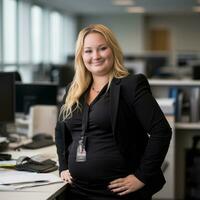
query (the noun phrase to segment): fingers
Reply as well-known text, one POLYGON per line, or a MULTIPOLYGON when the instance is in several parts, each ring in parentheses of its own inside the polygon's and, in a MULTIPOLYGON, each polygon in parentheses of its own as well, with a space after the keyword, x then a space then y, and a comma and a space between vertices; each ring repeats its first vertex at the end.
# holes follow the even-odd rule
POLYGON ((120 178, 115 180, 111 182, 110 183, 108 187, 111 191, 118 194, 119 195, 124 195, 129 193, 134 192, 143 187, 145 185, 140 181, 133 175, 128 175, 128 176, 124 178, 120 178))
POLYGON ((60 175, 61 179, 65 182, 71 184, 72 182, 72 177, 69 171, 70 170, 65 170, 61 172, 60 175))
POLYGON ((122 195, 130 193, 129 188, 129 187, 126 182, 124 178, 119 178, 121 179, 117 179, 113 181, 112 181, 108 187, 112 192, 117 193, 119 194, 117 195, 122 195))
POLYGON ((122 186, 124 185, 117 187, 112 189, 111 191, 115 193, 118 193, 118 195, 124 195, 129 193, 132 191, 130 191, 128 186, 122 186))

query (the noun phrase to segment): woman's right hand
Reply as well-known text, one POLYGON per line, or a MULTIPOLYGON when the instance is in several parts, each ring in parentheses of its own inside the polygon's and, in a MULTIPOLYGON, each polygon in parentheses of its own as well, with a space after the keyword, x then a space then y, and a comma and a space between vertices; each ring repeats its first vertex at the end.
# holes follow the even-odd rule
POLYGON ((71 184, 72 182, 72 176, 70 174, 69 170, 65 170, 61 172, 60 175, 61 179, 65 182, 71 184))

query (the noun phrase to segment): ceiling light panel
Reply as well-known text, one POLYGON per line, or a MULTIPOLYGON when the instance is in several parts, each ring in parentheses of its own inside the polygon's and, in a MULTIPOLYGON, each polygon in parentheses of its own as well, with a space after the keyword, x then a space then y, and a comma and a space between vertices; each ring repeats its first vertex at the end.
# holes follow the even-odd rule
POLYGON ((112 1, 114 5, 123 6, 130 6, 134 5, 134 0, 114 0, 112 1))
POLYGON ((145 11, 146 10, 142 7, 128 7, 127 10, 128 13, 144 13, 145 11))

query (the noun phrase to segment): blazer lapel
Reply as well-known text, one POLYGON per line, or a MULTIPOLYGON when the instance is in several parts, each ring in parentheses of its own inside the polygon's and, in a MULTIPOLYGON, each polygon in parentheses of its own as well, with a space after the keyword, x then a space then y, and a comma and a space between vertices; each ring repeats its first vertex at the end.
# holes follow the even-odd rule
POLYGON ((111 92, 111 99, 110 103, 111 113, 111 121, 112 125, 113 133, 115 133, 116 122, 117 116, 118 106, 119 102, 120 90, 120 79, 118 79, 114 78, 111 84, 110 90, 111 92))

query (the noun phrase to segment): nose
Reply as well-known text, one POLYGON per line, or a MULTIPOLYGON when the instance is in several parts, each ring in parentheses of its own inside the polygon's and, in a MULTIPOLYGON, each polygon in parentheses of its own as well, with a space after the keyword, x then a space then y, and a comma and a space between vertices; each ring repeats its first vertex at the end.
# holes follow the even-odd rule
POLYGON ((93 58, 95 59, 99 59, 101 57, 99 51, 97 50, 93 52, 93 58))

